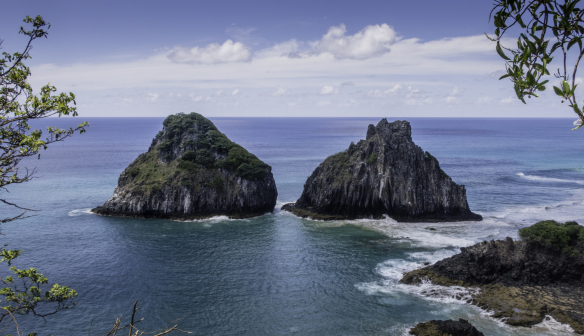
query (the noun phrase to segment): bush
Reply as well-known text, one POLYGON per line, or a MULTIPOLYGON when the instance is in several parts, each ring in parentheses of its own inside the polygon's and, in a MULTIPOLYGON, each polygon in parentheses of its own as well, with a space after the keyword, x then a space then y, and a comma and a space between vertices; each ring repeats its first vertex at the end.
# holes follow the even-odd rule
POLYGON ((190 172, 197 172, 199 169, 199 165, 190 161, 183 160, 179 160, 179 162, 177 166, 177 168, 190 172))
POLYGON ((191 151, 187 151, 182 155, 181 160, 183 160, 193 162, 197 161, 196 160, 196 156, 195 152, 191 151))
POLYGON ((211 152, 209 150, 205 149, 198 149, 195 155, 195 162, 207 168, 212 168, 215 164, 215 158, 211 152))
POLYGON ((233 144, 232 148, 230 149, 226 159, 220 162, 219 166, 235 173, 243 178, 251 180, 254 179, 262 179, 271 172, 271 167, 260 160, 254 155, 249 152, 239 145, 233 144))
POLYGON ((215 189, 218 191, 223 191, 224 187, 224 182, 220 175, 216 173, 215 173, 211 181, 206 183, 205 186, 214 188, 215 189))
POLYGON ((368 159, 367 160, 368 163, 370 164, 374 164, 376 163, 378 158, 377 153, 372 153, 368 159))
POLYGON ((127 170, 127 174, 133 178, 137 176, 140 172, 139 168, 134 167, 127 170))
POLYGON ((559 249, 565 252, 572 253, 574 252, 574 247, 584 243, 584 227, 579 225, 577 222, 567 222, 563 224, 552 220, 547 220, 545 221, 541 221, 531 226, 519 230, 519 234, 522 239, 529 241, 537 241, 547 246, 559 249))

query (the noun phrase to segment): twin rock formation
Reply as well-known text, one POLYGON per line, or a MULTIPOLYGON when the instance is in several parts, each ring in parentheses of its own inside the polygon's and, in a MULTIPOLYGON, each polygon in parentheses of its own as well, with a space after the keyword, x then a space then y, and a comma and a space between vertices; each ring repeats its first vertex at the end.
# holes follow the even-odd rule
MULTIPOLYGON (((95 213, 106 215, 179 219, 192 219, 223 215, 233 218, 242 218, 262 215, 273 210, 276 203, 277 192, 270 166, 261 161, 242 147, 232 142, 214 126, 212 122, 197 113, 181 114, 168 116, 163 124, 164 128, 154 139, 147 153, 140 155, 120 176, 114 194, 103 206, 92 209, 95 213)), ((448 175, 441 170, 438 161, 412 142, 410 124, 406 121, 387 122, 384 118, 377 126, 369 125, 367 139, 351 145, 346 151, 328 157, 307 180, 301 198, 294 204, 287 204, 282 208, 300 216, 328 220, 335 219, 380 218, 386 214, 399 221, 446 221, 479 220, 483 219, 469 210, 465 188, 454 183, 448 175)))

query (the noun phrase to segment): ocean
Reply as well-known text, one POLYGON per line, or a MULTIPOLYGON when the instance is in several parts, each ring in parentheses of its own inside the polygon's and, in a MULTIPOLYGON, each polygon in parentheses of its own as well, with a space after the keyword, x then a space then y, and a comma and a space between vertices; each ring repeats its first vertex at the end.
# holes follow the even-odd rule
MULTIPOLYGON (((305 180, 326 157, 348 148, 351 141, 364 140, 368 123, 376 124, 381 118, 211 118, 220 131, 271 166, 279 193, 275 212, 243 221, 220 217, 192 222, 105 217, 90 213, 89 209, 103 204, 112 194, 119 175, 138 155, 146 151, 162 124, 163 118, 48 118, 34 124, 38 127, 71 125, 86 120, 90 123, 87 133, 50 146, 40 157, 23 160, 22 166, 36 169, 36 179, 1 192, 1 197, 17 204, 40 210, 31 217, 2 225, 2 242, 12 249, 24 250, 14 265, 20 268, 35 267, 52 281, 78 290, 77 306, 42 320, 31 316, 18 317, 19 326, 27 333, 35 331, 41 335, 104 335, 118 317, 128 320, 135 300, 139 300, 136 317, 145 319, 136 326, 149 331, 176 324, 195 335, 405 335, 415 324, 433 319, 467 319, 486 335, 573 335, 570 328, 550 320, 531 328, 508 327, 485 312, 465 302, 467 290, 429 285, 418 287, 398 284, 402 273, 458 253, 460 248, 488 239, 518 238, 518 229, 546 219, 584 221, 584 130, 572 131, 572 119, 485 119, 411 118, 413 142, 437 158, 443 170, 459 184, 465 185, 471 210, 484 216, 482 222, 432 223, 398 223, 390 219, 322 222, 298 218, 278 208, 300 197, 305 180)), ((17 212, 1 205, 2 218, 17 212)), ((7 267, 4 263, 0 276, 5 277, 7 267)))

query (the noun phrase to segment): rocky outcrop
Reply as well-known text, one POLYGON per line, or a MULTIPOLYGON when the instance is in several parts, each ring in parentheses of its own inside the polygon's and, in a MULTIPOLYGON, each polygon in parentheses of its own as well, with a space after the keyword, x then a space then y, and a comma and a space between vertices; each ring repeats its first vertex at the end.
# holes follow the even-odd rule
MULTIPOLYGON (((581 228, 577 223, 569 224, 560 224, 550 221, 536 223, 533 227, 543 229, 536 233, 538 237, 517 241, 510 239, 485 241, 469 247, 461 248, 461 253, 440 261, 434 264, 405 274, 400 282, 414 285, 429 281, 433 284, 447 286, 479 287, 480 291, 473 293, 472 303, 492 312, 494 317, 501 318, 508 324, 518 326, 530 326, 540 322, 548 315, 563 323, 569 324, 577 333, 584 334, 584 247, 582 243, 584 236, 579 237, 578 232, 581 228), (574 231, 572 237, 565 235, 566 239, 562 242, 561 228, 574 231), (547 225, 551 222, 556 224, 547 225)), ((523 228, 520 233, 531 233, 523 228)))
POLYGON ((432 320, 424 323, 420 323, 410 330, 409 334, 417 336, 484 336, 484 334, 479 331, 466 320, 460 318, 458 321, 448 320, 432 320))
POLYGON ((487 284, 498 284, 506 286, 545 286, 555 284, 565 284, 584 285, 584 259, 578 254, 573 256, 555 248, 544 245, 534 241, 513 241, 509 236, 506 240, 490 241, 485 241, 469 247, 461 247, 461 253, 440 261, 428 267, 427 269, 450 279, 458 280, 470 285, 487 284))
POLYGON ((390 123, 383 118, 376 126, 369 125, 366 140, 359 141, 356 145, 352 143, 348 149, 329 157, 317 167, 305 183, 302 195, 294 204, 287 204, 282 209, 290 211, 299 216, 325 220, 367 218, 380 218, 387 215, 398 221, 453 221, 482 220, 481 216, 471 212, 467 203, 465 187, 454 182, 440 167, 437 159, 425 152, 412 141, 410 124, 406 121, 397 121, 390 123))
POLYGON ((261 161, 242 147, 232 142, 214 126, 212 122, 197 113, 186 114, 181 113, 167 117, 163 124, 163 128, 153 140, 148 152, 141 155, 122 172, 112 197, 102 206, 91 210, 97 214, 148 218, 193 219, 224 215, 234 218, 242 218, 262 215, 273 210, 276 203, 277 191, 270 166, 261 161))

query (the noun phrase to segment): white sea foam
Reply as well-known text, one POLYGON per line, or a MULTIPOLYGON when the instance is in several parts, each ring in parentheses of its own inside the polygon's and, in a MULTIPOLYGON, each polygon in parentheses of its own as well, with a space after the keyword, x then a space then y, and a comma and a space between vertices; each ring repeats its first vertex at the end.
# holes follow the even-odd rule
POLYGON ((73 217, 85 215, 89 214, 93 214, 95 213, 91 212, 91 208, 86 208, 84 209, 79 209, 73 210, 68 213, 68 216, 72 216, 73 217))
POLYGON ((545 182, 565 183, 580 184, 584 184, 584 181, 578 180, 568 180, 555 178, 543 177, 532 175, 525 175, 524 173, 520 172, 516 174, 516 175, 528 180, 534 181, 545 182))

